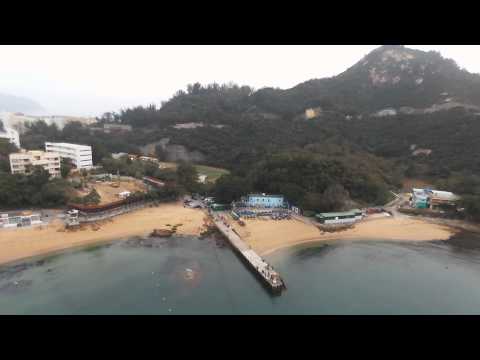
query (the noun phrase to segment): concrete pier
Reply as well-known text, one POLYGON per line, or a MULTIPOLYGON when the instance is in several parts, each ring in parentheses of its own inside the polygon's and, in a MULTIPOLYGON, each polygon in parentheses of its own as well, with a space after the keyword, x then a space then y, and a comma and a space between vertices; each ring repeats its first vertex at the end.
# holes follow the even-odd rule
POLYGON ((223 221, 220 217, 214 216, 213 221, 221 233, 227 238, 234 249, 242 258, 250 268, 257 275, 264 285, 274 294, 279 294, 286 288, 284 282, 276 271, 242 240, 238 234, 223 221))

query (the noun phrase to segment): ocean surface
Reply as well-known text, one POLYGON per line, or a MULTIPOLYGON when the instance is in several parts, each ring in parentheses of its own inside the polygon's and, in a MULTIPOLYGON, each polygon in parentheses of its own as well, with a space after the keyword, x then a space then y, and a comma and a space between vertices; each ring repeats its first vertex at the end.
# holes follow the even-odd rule
POLYGON ((201 239, 194 237, 176 237, 168 239, 133 239, 67 252, 12 265, 0 267, 0 314, 293 314, 480 314, 480 248, 476 246, 477 241, 402 243, 371 241, 346 242, 342 241, 289 248, 272 254, 266 257, 280 273, 286 282, 287 290, 280 296, 272 297, 225 243, 212 239, 201 239))

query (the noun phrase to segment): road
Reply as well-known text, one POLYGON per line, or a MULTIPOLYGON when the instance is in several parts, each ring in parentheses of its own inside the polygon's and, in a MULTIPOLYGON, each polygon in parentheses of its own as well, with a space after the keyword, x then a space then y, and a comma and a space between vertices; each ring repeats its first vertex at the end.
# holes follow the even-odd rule
POLYGON ((388 203, 384 206, 385 210, 390 211, 394 217, 407 218, 411 217, 398 211, 398 207, 407 203, 408 203, 409 199, 409 194, 405 193, 396 194, 392 192, 396 197, 395 199, 388 203))

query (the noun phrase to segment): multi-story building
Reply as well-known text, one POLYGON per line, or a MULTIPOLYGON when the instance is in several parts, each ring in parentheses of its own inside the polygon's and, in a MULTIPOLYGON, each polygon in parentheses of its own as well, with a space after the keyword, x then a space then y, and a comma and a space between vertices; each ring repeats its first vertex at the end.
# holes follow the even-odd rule
POLYGON ((45 142, 45 148, 47 152, 51 152, 58 153, 61 158, 66 158, 71 160, 73 165, 78 169, 89 169, 93 167, 92 158, 92 150, 90 146, 85 145, 81 145, 66 143, 59 143, 45 142))
POLYGON ((0 138, 4 138, 9 140, 9 142, 13 144, 18 148, 20 148, 20 146, 19 133, 15 130, 12 128, 5 127, 3 131, 1 129, 0 132, 0 138))
POLYGON ((41 166, 48 171, 50 175, 54 177, 58 177, 61 175, 60 168, 60 155, 57 153, 34 150, 36 151, 24 151, 16 153, 9 154, 10 164, 12 174, 29 174, 33 166, 41 166))

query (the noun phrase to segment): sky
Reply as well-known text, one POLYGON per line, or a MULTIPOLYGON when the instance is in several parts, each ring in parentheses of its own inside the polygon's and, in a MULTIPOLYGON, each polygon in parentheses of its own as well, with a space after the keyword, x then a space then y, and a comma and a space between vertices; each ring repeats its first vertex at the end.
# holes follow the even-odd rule
MULTIPOLYGON (((248 85, 258 89, 264 87, 290 88, 309 79, 334 76, 346 70, 379 45, 346 45, 276 46, 270 45, 234 46, 218 45, 212 46, 198 45, 106 46, 102 45, 86 46, 44 45, 24 46, 8 46, 0 45, 0 92, 20 96, 26 96, 38 102, 52 115, 96 116, 108 111, 114 111, 137 105, 158 104, 169 99, 178 89, 186 89, 187 84, 198 82, 202 84, 235 82, 240 85, 248 85)), ((445 57, 454 59, 459 66, 471 72, 480 73, 480 46, 470 45, 405 45, 409 47, 426 51, 437 50, 445 57)))

